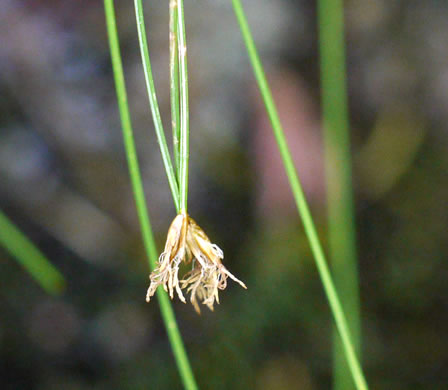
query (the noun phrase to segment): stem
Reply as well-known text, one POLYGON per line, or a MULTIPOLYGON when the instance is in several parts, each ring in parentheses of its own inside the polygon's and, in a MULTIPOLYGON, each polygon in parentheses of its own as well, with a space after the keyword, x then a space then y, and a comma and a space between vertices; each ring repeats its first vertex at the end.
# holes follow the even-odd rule
MULTIPOLYGON (((155 268, 157 264, 157 251, 151 227, 145 199, 137 157, 128 105, 117 31, 113 0, 104 0, 107 29, 109 40, 110 50, 113 69, 120 116, 126 152, 133 190, 145 248, 151 270, 155 268)), ((165 291, 158 289, 157 293, 163 319, 180 375, 185 389, 190 390, 196 390, 197 386, 195 380, 175 318, 171 304, 165 291)))
POLYGON ((65 287, 66 282, 62 275, 49 261, 45 256, 7 217, 4 213, 0 211, 0 242, 6 249, 23 267, 38 283, 47 293, 55 295, 60 294, 65 287))
MULTIPOLYGON (((321 59, 321 87, 322 111, 324 132, 329 234, 329 244, 332 261, 332 267, 335 283, 338 289, 348 320, 354 346, 359 356, 361 335, 359 290, 353 196, 350 148, 349 121, 346 86, 346 77, 343 4, 341 0, 331 1, 319 0, 318 5, 320 55, 321 59)), ((348 390, 354 388, 349 374, 349 368, 342 356, 342 346, 335 331, 333 355, 334 372, 333 389, 338 390, 348 390)))
POLYGON ((169 31, 170 53, 170 94, 173 142, 173 146, 175 166, 178 182, 180 181, 180 156, 179 158, 180 150, 180 123, 179 119, 180 113, 179 100, 180 102, 179 89, 179 75, 178 52, 178 42, 177 38, 178 26, 177 27, 178 19, 178 7, 177 0, 170 0, 169 7, 169 31))
POLYGON ((243 37, 253 69, 273 130, 299 213, 302 219, 306 235, 310 243, 311 248, 335 322, 341 338, 346 358, 350 368, 351 373, 358 389, 363 390, 368 389, 361 367, 355 353, 344 313, 328 267, 322 247, 320 243, 314 223, 299 180, 284 134, 266 77, 253 40, 240 0, 232 0, 233 6, 243 37))
POLYGON ((188 187, 188 174, 189 152, 189 123, 188 88, 187 55, 186 38, 184 18, 184 5, 183 0, 178 0, 178 45, 179 67, 180 99, 180 209, 182 213, 187 213, 188 187))
POLYGON ((179 211, 179 189, 168 148, 158 105, 153 77, 152 73, 145 27, 142 0, 134 0, 139 42, 145 79, 149 100, 151 110, 157 137, 164 165, 175 205, 177 211, 179 211))

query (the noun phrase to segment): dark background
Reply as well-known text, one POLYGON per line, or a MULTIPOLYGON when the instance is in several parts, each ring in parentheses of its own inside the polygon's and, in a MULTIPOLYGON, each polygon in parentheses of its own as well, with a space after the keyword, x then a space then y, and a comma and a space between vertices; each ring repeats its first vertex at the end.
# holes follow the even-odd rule
MULTIPOLYGON (((156 302, 145 304, 148 272, 126 164, 109 56, 102 1, 34 1, 2 0, 0 10, 0 207, 64 274, 69 285, 62 297, 49 297, 4 250, 0 248, 0 388, 5 389, 174 389, 182 387, 156 302)), ((179 325, 201 389, 329 389, 331 381, 331 316, 250 68, 229 0, 186 0, 186 12, 191 108, 191 166, 189 212, 226 254, 225 265, 249 286, 247 292, 231 281, 214 313, 205 310, 199 317, 190 305, 174 302, 179 325)), ((363 363, 371 389, 447 389, 448 377, 447 296, 448 102, 448 5, 441 1, 345 1, 349 100, 353 149, 363 330, 363 363)), ((320 121, 316 10, 314 1, 246 0, 244 4, 319 231, 326 246, 325 198, 320 121)), ((129 99, 150 214, 160 250, 175 212, 153 130, 140 59, 132 0, 115 2, 129 99)), ((145 1, 151 59, 164 122, 169 131, 168 34, 168 2, 145 1)))

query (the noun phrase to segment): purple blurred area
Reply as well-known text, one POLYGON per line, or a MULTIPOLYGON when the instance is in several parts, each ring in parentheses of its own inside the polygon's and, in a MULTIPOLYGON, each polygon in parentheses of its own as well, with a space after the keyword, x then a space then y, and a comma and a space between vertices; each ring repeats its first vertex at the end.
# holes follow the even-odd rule
MULTIPOLYGON (((0 4, 0 207, 64 274, 69 288, 61 297, 48 297, 5 251, 0 247, 0 389, 178 389, 181 384, 156 302, 145 303, 148 273, 126 162, 110 62, 102 1, 33 1, 3 0, 0 4)), ((330 389, 331 380, 331 317, 259 93, 251 70, 230 0, 187 0, 186 9, 191 120, 189 212, 225 252, 225 265, 249 286, 246 292, 231 282, 214 313, 205 312, 199 318, 190 305, 173 302, 184 340, 201 389, 330 389)), ((448 382, 447 298, 448 146, 448 59, 445 41, 448 34, 448 4, 441 1, 346 1, 347 65, 363 320, 363 362, 371 389, 445 389, 448 382)), ((269 79, 294 160, 323 241, 327 246, 324 171, 320 112, 319 65, 315 1, 246 0, 244 6, 269 79)), ((132 0, 115 2, 132 121, 151 220, 160 249, 175 213, 150 114, 141 62, 132 0)), ((144 1, 151 61, 165 130, 170 141, 168 2, 144 1)))

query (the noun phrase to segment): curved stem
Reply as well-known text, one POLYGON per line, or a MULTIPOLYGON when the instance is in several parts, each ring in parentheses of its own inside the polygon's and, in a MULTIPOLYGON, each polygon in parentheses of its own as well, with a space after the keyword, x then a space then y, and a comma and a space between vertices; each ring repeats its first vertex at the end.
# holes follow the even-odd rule
POLYGON ((367 390, 368 388, 365 378, 353 347, 345 315, 332 279, 322 247, 301 185, 290 153, 266 77, 251 34, 240 0, 232 0, 233 6, 243 37, 253 69, 273 130, 298 210, 302 220, 307 237, 310 243, 311 248, 336 325, 343 344, 345 355, 352 375, 358 390, 367 390))
POLYGON ((157 100, 154 82, 152 74, 151 66, 145 27, 142 0, 134 0, 136 16, 139 42, 147 90, 156 133, 162 157, 175 205, 177 211, 179 211, 179 187, 173 167, 166 140, 157 100))
POLYGON ((179 68, 180 100, 180 209, 182 213, 187 213, 188 187, 188 182, 189 146, 189 113, 188 90, 187 54, 186 39, 184 16, 184 5, 183 0, 178 0, 178 46, 179 68))
MULTIPOLYGON (((139 219, 145 248, 151 270, 156 267, 158 257, 154 237, 152 231, 146 204, 137 156, 136 151, 128 105, 117 31, 113 0, 104 0, 107 28, 118 103, 128 165, 139 219)), ((162 289, 158 289, 158 298, 163 319, 180 375, 186 390, 197 390, 197 386, 176 321, 174 313, 166 292, 162 289)))

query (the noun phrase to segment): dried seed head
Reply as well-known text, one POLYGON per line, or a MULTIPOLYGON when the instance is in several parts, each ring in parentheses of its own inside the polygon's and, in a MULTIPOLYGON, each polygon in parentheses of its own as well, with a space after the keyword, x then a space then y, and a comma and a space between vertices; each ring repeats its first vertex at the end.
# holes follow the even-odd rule
POLYGON ((218 290, 222 290, 226 288, 227 284, 227 278, 229 277, 238 283, 243 287, 246 288, 245 284, 238 279, 226 269, 222 262, 224 255, 222 250, 216 245, 211 243, 209 239, 205 233, 190 216, 188 218, 188 226, 186 239, 188 248, 194 258, 193 269, 185 275, 181 282, 181 286, 191 293, 190 300, 196 311, 200 314, 200 309, 198 304, 198 300, 213 310, 215 300, 219 305, 219 299, 218 290))
POLYGON ((185 299, 180 288, 178 274, 180 263, 185 260, 186 248, 186 244, 187 222, 188 218, 186 214, 179 214, 172 222, 168 231, 164 252, 160 255, 157 268, 151 273, 150 278, 151 282, 147 292, 146 300, 149 302, 151 297, 153 296, 158 286, 162 285, 165 291, 169 292, 171 299, 173 299, 175 289, 181 301, 185 303, 185 299))
POLYGON ((196 311, 200 313, 199 301, 213 311, 215 301, 219 304, 218 291, 226 288, 229 277, 245 288, 245 284, 238 279, 226 269, 222 263, 224 255, 222 250, 216 245, 212 244, 205 233, 192 218, 185 214, 179 214, 173 221, 168 232, 165 248, 159 259, 159 265, 150 275, 151 282, 147 294, 147 302, 153 296, 158 286, 162 285, 173 300, 175 289, 180 300, 185 303, 185 299, 182 293, 181 288, 190 293, 190 300, 196 311), (187 264, 192 263, 192 270, 186 273, 181 281, 178 277, 179 265, 183 261, 187 264))

